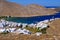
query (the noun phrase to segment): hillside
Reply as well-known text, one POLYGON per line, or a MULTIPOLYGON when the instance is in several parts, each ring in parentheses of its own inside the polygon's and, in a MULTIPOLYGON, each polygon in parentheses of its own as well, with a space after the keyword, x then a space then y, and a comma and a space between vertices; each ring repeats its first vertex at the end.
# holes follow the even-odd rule
POLYGON ((59 33, 60 27, 60 19, 54 21, 52 21, 50 25, 50 28, 47 29, 47 34, 54 35, 60 35, 60 31, 59 33))
POLYGON ((0 16, 6 16, 19 17, 27 17, 36 16, 49 15, 55 14, 57 12, 53 9, 49 9, 39 5, 35 4, 27 5, 28 6, 23 6, 19 4, 14 3, 6 1, 7 0, 0 0, 0 16))

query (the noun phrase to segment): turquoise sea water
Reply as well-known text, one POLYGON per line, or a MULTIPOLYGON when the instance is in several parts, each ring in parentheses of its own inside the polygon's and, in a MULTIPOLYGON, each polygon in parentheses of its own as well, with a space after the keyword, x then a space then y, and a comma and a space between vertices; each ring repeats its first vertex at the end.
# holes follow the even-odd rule
POLYGON ((41 21, 48 19, 48 20, 52 18, 60 18, 60 13, 58 13, 54 15, 50 15, 46 16, 48 15, 44 16, 40 16, 30 17, 14 17, 7 19, 10 21, 17 22, 20 23, 18 22, 22 23, 26 23, 30 24, 31 23, 35 23, 41 21))

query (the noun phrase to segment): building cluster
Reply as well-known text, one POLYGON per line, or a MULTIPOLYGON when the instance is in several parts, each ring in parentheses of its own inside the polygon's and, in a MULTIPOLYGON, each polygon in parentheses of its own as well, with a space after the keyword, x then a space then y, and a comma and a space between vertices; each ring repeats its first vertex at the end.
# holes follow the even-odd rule
MULTIPOLYGON (((50 25, 48 23, 57 19, 60 19, 58 18, 54 18, 56 19, 45 20, 35 23, 37 24, 31 23, 32 24, 23 23, 19 23, 8 21, 7 21, 3 19, 0 20, 0 33, 6 32, 19 34, 31 34, 33 33, 28 30, 24 28, 28 26, 29 27, 33 27, 34 28, 35 27, 41 29, 46 28, 50 25), (18 29, 15 27, 20 27, 18 29)), ((43 33, 40 32, 37 32, 35 33, 37 36, 43 33)))

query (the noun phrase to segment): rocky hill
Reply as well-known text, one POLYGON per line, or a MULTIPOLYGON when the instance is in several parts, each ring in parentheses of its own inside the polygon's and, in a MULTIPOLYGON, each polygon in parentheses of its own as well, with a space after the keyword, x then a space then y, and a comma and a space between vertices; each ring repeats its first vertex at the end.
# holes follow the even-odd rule
POLYGON ((14 3, 6 1, 7 0, 0 0, 0 16, 6 16, 19 17, 27 17, 36 16, 49 15, 55 14, 57 12, 53 9, 49 9, 39 5, 35 4, 27 5, 28 6, 23 6, 19 4, 14 3))

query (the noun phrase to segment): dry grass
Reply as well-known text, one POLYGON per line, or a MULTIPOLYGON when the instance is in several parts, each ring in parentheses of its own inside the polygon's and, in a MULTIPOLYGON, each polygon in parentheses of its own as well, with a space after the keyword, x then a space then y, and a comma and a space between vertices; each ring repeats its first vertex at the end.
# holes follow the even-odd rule
POLYGON ((60 31, 59 33, 60 29, 60 19, 54 21, 52 21, 50 25, 50 28, 47 29, 47 34, 58 35, 60 35, 60 31))
POLYGON ((60 37, 60 36, 56 35, 57 36, 51 35, 47 35, 45 34, 40 36, 32 35, 25 35, 19 34, 20 35, 9 34, 5 34, 7 35, 0 34, 0 40, 52 40, 59 39, 60 37), (55 37, 56 37, 56 38, 55 39, 55 37), (57 37, 58 37, 58 38, 57 39, 57 37))

